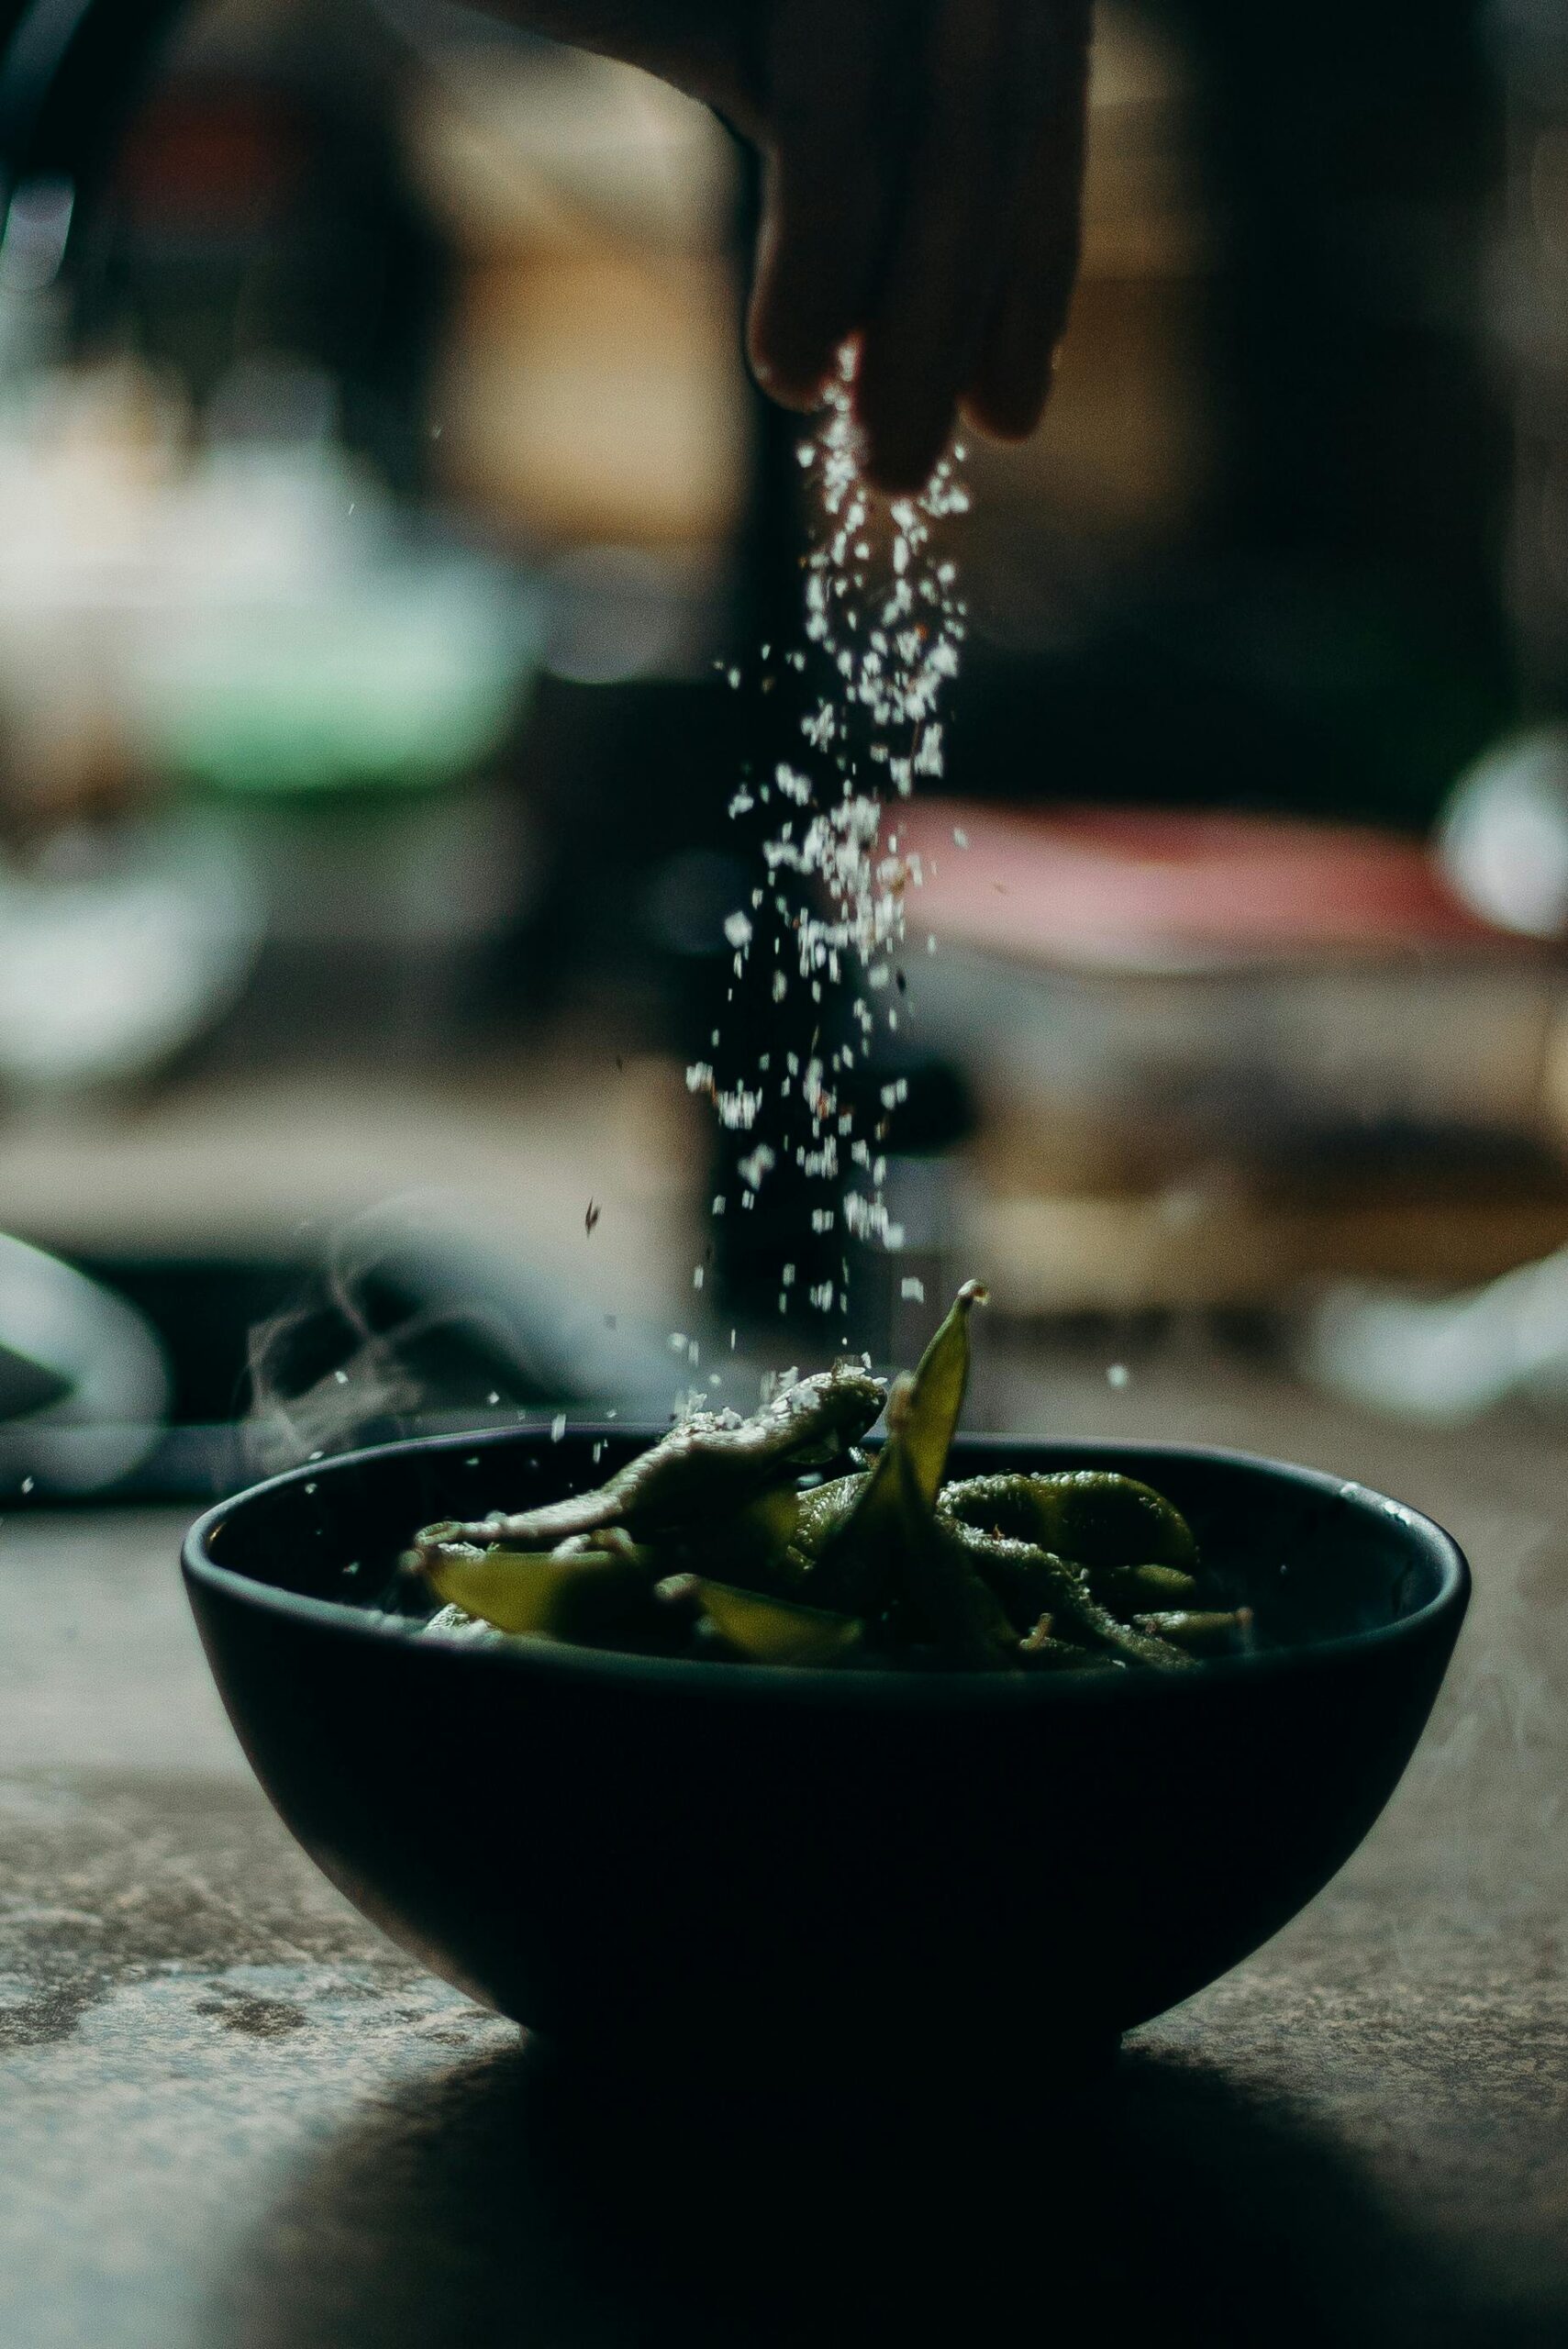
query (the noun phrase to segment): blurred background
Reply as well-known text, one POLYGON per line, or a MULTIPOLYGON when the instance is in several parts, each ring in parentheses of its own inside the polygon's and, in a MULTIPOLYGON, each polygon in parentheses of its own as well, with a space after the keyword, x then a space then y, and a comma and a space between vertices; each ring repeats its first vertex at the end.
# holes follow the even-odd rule
MULTIPOLYGON (((755 878, 725 810, 740 774, 789 752, 800 714, 752 656, 798 638, 805 510, 795 425, 756 398, 738 350, 755 176, 720 126, 658 84, 442 0, 200 0, 185 9, 40 9, 22 27, 0 98, 12 159, 0 262, 0 1486, 18 1502, 97 1492, 187 1493, 387 1430, 602 1408, 662 1416, 688 1383, 751 1403, 758 1369, 831 1351, 840 1328, 777 1310, 781 1264, 839 1264, 782 1180, 749 1217, 709 1218, 733 1145, 686 1088, 731 982, 722 923, 755 878), (131 21, 167 21, 156 49, 122 50, 131 21)), ((947 775, 909 828, 927 858, 906 1014, 865 1083, 906 1082, 888 1142, 901 1257, 855 1250, 848 1335, 880 1359, 916 1348, 945 1286, 979 1273, 994 1286, 977 1419, 1308 1445, 1296 1423, 1333 1403, 1443 1427, 1491 1411, 1552 1431, 1568 1386, 1568 33, 1545 0, 1327 0, 1309 26, 1229 0, 1100 0, 1084 273, 1053 410, 1028 449, 970 452, 973 511, 951 530, 973 625, 949 708, 947 775)), ((773 1009, 724 1012, 765 1050, 773 1009)))

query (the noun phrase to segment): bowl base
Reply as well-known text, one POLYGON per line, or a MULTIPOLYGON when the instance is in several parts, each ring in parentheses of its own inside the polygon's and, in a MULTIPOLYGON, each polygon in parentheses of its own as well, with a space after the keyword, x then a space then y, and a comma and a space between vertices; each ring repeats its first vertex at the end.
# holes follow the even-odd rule
POLYGON ((1119 2032, 1108 2030, 1041 2049, 930 2042, 881 2055, 856 2049, 792 2051, 786 2061, 769 2051, 673 2036, 652 2042, 577 2041, 528 2033, 532 2063, 564 2093, 651 2121, 673 2111, 724 2132, 745 2118, 809 2131, 819 2121, 838 2132, 857 2121, 872 2132, 982 2126, 1003 2108, 1015 2111, 1021 2097, 1038 2105, 1079 2096, 1111 2076, 1122 2043, 1119 2032))

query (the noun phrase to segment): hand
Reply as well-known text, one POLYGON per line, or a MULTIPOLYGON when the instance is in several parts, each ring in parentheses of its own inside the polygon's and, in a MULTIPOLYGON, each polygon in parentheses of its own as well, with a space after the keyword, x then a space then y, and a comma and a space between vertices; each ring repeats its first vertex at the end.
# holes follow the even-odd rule
POLYGON ((535 28, 642 66, 712 105, 761 150, 767 184, 747 338, 757 381, 787 406, 814 407, 844 342, 859 340, 855 399, 869 477, 889 492, 920 487, 944 449, 959 411, 999 439, 1026 439, 1040 418, 1066 320, 1079 250, 1091 0, 508 0, 535 28))

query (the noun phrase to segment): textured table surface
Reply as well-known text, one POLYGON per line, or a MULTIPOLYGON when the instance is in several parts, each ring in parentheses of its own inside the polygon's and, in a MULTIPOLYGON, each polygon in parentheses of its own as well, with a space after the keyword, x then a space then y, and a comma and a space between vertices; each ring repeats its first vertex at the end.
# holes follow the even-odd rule
POLYGON ((163 1513, 13 1519, 0 1536, 0 2296, 2 2349, 327 2349, 327 2344, 549 2344, 1025 2337, 1090 2338, 1129 2320, 1169 2341, 1561 2343, 1568 2334, 1568 1442, 1552 1423, 1518 1420, 1456 1439, 1374 1429, 1270 1380, 1171 1359, 1144 1364, 1122 1395, 996 1351, 984 1402, 994 1421, 1234 1442, 1316 1460, 1430 1509, 1471 1551, 1479 1591, 1448 1689, 1408 1779, 1360 1855, 1304 1917, 1229 1978, 1130 2041, 1115 2079, 1062 2112, 916 2116, 889 2137, 842 2113, 758 2129, 743 2087, 722 2116, 632 2113, 607 2091, 553 2078, 510 2029, 422 1976, 344 1906, 294 1848, 255 1789, 210 1689, 172 1564, 179 1520, 163 1513))

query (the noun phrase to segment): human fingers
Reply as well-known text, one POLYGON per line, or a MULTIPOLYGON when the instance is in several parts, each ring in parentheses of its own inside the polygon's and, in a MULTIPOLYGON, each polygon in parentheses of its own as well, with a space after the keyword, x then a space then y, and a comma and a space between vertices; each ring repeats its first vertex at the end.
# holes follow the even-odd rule
POLYGON ((780 0, 764 52, 767 180, 747 340, 752 366, 761 385, 789 406, 814 406, 846 340, 861 326, 887 229, 890 199, 889 77, 896 72, 897 10, 856 0, 780 0))
POLYGON ((893 242, 863 332, 856 384, 856 412, 865 438, 863 463, 872 480, 888 491, 913 490, 926 482, 951 434, 959 391, 967 383, 998 279, 1003 227, 1001 204, 1015 117, 1006 41, 1009 0, 929 0, 919 89, 893 242))
POLYGON ((1064 332, 1080 257, 1090 32, 1089 0, 1020 0, 1019 72, 1031 118, 1008 205, 1009 245, 1003 276, 963 396, 964 412, 979 428, 1002 440, 1023 440, 1037 427, 1049 396, 1056 355, 1064 332))

